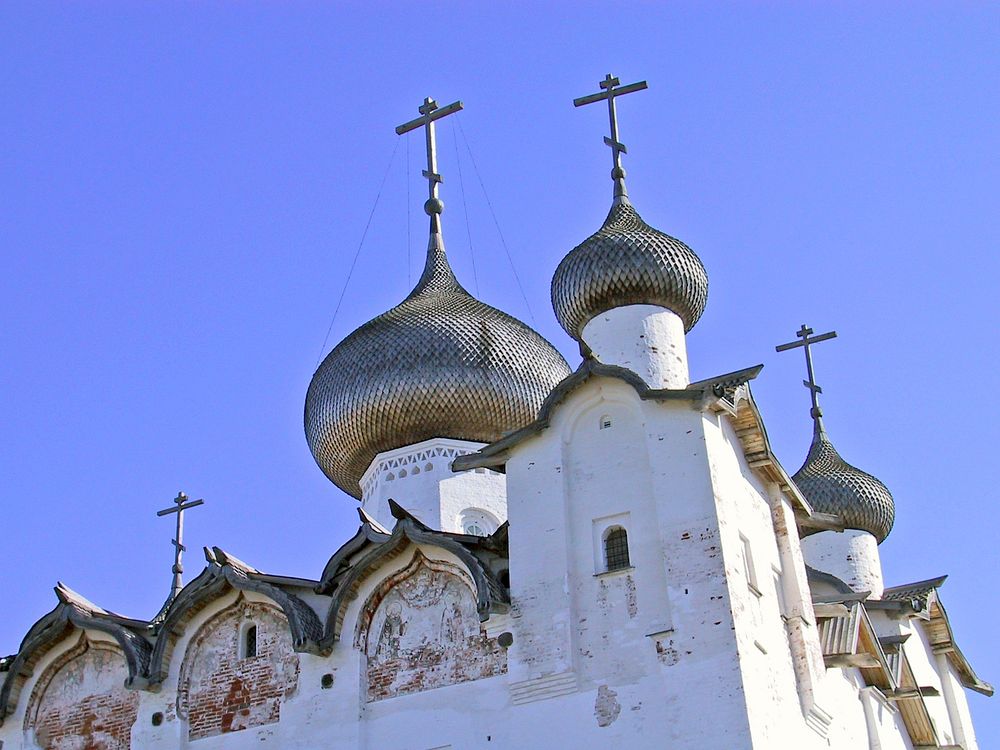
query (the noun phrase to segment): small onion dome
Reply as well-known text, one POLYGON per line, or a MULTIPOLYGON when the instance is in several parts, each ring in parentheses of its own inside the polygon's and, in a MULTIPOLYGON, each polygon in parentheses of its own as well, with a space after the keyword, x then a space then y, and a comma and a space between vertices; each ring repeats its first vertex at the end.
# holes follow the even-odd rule
POLYGON ((448 263, 440 236, 432 233, 425 270, 413 291, 402 303, 358 328, 331 351, 312 377, 305 404, 305 433, 313 456, 328 478, 348 494, 361 498, 360 479, 378 453, 438 437, 489 443, 533 420, 547 395, 571 370, 555 348, 526 324, 470 296, 456 279, 448 263))
POLYGON ((551 285, 551 299, 557 319, 570 336, 580 341, 584 326, 594 317, 617 307, 636 304, 653 304, 669 309, 681 318, 687 332, 695 325, 705 308, 708 292, 707 273, 699 258, 686 244, 645 224, 626 196, 618 196, 601 228, 569 253, 557 267, 551 285))
POLYGON ((842 459, 822 428, 817 427, 806 461, 792 478, 815 511, 838 515, 845 527, 870 532, 880 544, 891 531, 894 521, 895 511, 893 498, 887 487, 877 478, 852 466, 842 459))

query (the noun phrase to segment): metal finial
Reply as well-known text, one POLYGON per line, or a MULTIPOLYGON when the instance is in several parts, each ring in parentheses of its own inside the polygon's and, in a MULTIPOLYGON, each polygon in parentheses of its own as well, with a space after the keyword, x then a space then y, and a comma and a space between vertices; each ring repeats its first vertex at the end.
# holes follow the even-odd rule
POLYGON ((824 433, 825 429, 822 419, 823 414, 819 404, 819 395, 823 389, 816 383, 810 345, 838 337, 835 331, 813 336, 814 330, 803 324, 796 334, 801 340, 780 345, 776 347, 776 352, 781 352, 796 348, 804 348, 807 368, 808 380, 803 380, 803 385, 810 391, 812 404, 810 413, 814 421, 815 428, 818 433, 824 433))
POLYGON ((180 490, 173 500, 175 506, 158 511, 157 516, 163 516, 176 513, 176 527, 175 538, 171 541, 175 548, 174 563, 172 567, 173 579, 170 593, 161 610, 161 614, 165 614, 166 610, 179 593, 183 586, 182 576, 183 572, 182 555, 186 548, 183 544, 183 515, 185 510, 205 504, 203 499, 188 501, 188 496, 180 490))
POLYGON ((443 210, 443 202, 439 199, 438 186, 444 180, 437 170, 437 161, 435 128, 434 121, 464 109, 461 101, 457 101, 444 107, 439 108, 436 101, 428 97, 418 109, 422 116, 396 127, 395 132, 401 135, 421 127, 425 127, 427 158, 427 169, 421 172, 429 184, 429 197, 424 207, 431 219, 431 234, 440 233, 440 222, 439 217, 443 210))
POLYGON ((624 179, 626 175, 621 163, 621 154, 627 153, 627 147, 619 140, 615 99, 619 96, 646 89, 647 85, 646 80, 620 87, 620 80, 609 73, 599 84, 601 92, 574 99, 574 106, 578 107, 606 99, 608 103, 611 137, 604 137, 604 142, 612 149, 613 159, 612 177, 615 185, 615 197, 627 197, 624 179))

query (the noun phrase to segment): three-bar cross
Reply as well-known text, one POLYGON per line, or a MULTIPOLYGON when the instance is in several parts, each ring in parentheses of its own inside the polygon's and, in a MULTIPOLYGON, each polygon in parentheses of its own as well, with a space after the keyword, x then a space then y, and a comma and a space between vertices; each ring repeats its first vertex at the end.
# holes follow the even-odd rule
POLYGON ((175 557, 172 569, 173 575, 173 581, 170 595, 167 600, 168 604, 179 593, 183 586, 182 577, 183 570, 182 563, 182 554, 185 549, 183 543, 183 515, 185 510, 204 504, 204 499, 188 501, 188 496, 183 492, 179 491, 177 497, 172 500, 177 506, 158 511, 156 516, 164 516, 170 514, 176 514, 176 535, 172 542, 175 548, 175 557))
POLYGON ((616 106, 615 100, 619 96, 642 90, 647 88, 646 80, 620 87, 620 80, 609 73, 599 85, 603 91, 575 99, 573 103, 577 107, 604 100, 608 102, 611 136, 604 139, 605 144, 611 147, 613 155, 613 164, 612 177, 615 183, 615 197, 627 195, 624 183, 625 172, 621 163, 621 154, 627 153, 627 147, 619 140, 616 106))
MULTIPOLYGON (((437 162, 435 128, 434 121, 464 109, 461 100, 439 108, 435 100, 428 97, 418 109, 421 116, 396 127, 395 131, 399 136, 421 127, 425 127, 425 132, 427 156, 427 169, 422 171, 423 176, 428 179, 429 187, 429 197, 425 205, 425 211, 432 217, 432 221, 437 222, 437 217, 443 210, 443 205, 438 194, 438 185, 444 180, 437 171, 437 162)), ((434 231, 440 228, 434 226, 434 231)))
POLYGON ((814 372, 811 349, 812 344, 832 339, 837 337, 837 333, 833 331, 813 336, 814 330, 803 324, 796 334, 801 340, 780 345, 776 347, 776 352, 781 352, 796 348, 803 348, 805 352, 808 380, 803 380, 803 385, 810 390, 812 406, 810 414, 819 428, 823 429, 822 418, 822 410, 820 409, 818 397, 823 390, 816 382, 814 372))

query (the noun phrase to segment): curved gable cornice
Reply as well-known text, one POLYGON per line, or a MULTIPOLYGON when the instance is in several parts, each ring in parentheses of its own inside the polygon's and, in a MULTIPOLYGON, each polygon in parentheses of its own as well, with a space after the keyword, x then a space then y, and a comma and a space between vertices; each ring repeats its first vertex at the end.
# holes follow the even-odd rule
POLYGON ((340 640, 347 603, 357 597, 360 586, 381 564, 402 553, 408 546, 424 544, 445 550, 453 555, 463 563, 475 585, 477 600, 477 610, 481 621, 488 619, 491 613, 508 611, 509 597, 481 559, 453 535, 431 529, 422 523, 391 499, 389 501, 393 514, 398 520, 391 535, 382 542, 371 541, 367 543, 370 547, 350 568, 337 584, 326 619, 324 635, 320 645, 324 652, 329 652, 336 641, 340 640))
POLYGON ((696 382, 683 389, 653 389, 636 373, 626 368, 602 363, 593 358, 586 358, 576 371, 559 383, 550 393, 543 403, 535 420, 529 424, 486 446, 476 452, 460 456, 452 462, 452 471, 462 471, 481 467, 502 470, 510 450, 518 444, 548 428, 555 410, 561 404, 574 392, 592 378, 602 377, 620 380, 633 388, 640 399, 645 400, 667 401, 678 400, 698 404, 708 398, 722 398, 756 376, 763 367, 760 365, 708 380, 696 382))
POLYGON ((211 549, 204 548, 209 565, 181 591, 170 605, 159 629, 149 662, 149 686, 159 686, 167 677, 166 665, 178 639, 191 619, 206 606, 232 590, 256 593, 271 600, 281 609, 287 620, 292 638, 293 649, 297 652, 318 653, 323 629, 319 618, 309 605, 297 596, 265 580, 260 572, 216 547, 211 549))
POLYGON ((390 539, 392 534, 377 524, 363 509, 358 508, 362 523, 355 535, 338 549, 330 559, 323 570, 319 584, 316 588, 316 592, 322 594, 330 594, 336 587, 338 575, 344 570, 350 568, 349 559, 358 552, 370 544, 382 544, 390 539))
POLYGON ((36 622, 29 630, 11 663, 0 691, 0 723, 15 710, 25 681, 34 674, 34 668, 43 656, 63 640, 74 629, 99 631, 113 637, 123 653, 127 667, 126 687, 138 689, 147 687, 146 677, 152 647, 145 637, 132 628, 146 628, 146 623, 127 619, 109 612, 90 602, 60 582, 54 589, 59 601, 55 608, 36 622))

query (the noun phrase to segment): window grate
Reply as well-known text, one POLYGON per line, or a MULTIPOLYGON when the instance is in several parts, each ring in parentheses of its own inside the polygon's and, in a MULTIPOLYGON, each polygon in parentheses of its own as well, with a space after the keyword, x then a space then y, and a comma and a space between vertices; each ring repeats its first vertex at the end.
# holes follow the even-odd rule
POLYGON ((611 530, 605 538, 605 550, 606 566, 608 571, 619 570, 630 567, 630 563, 627 536, 625 529, 619 527, 611 530))
POLYGON ((257 627, 254 625, 248 627, 245 633, 244 648, 244 658, 252 658, 257 656, 257 627))

